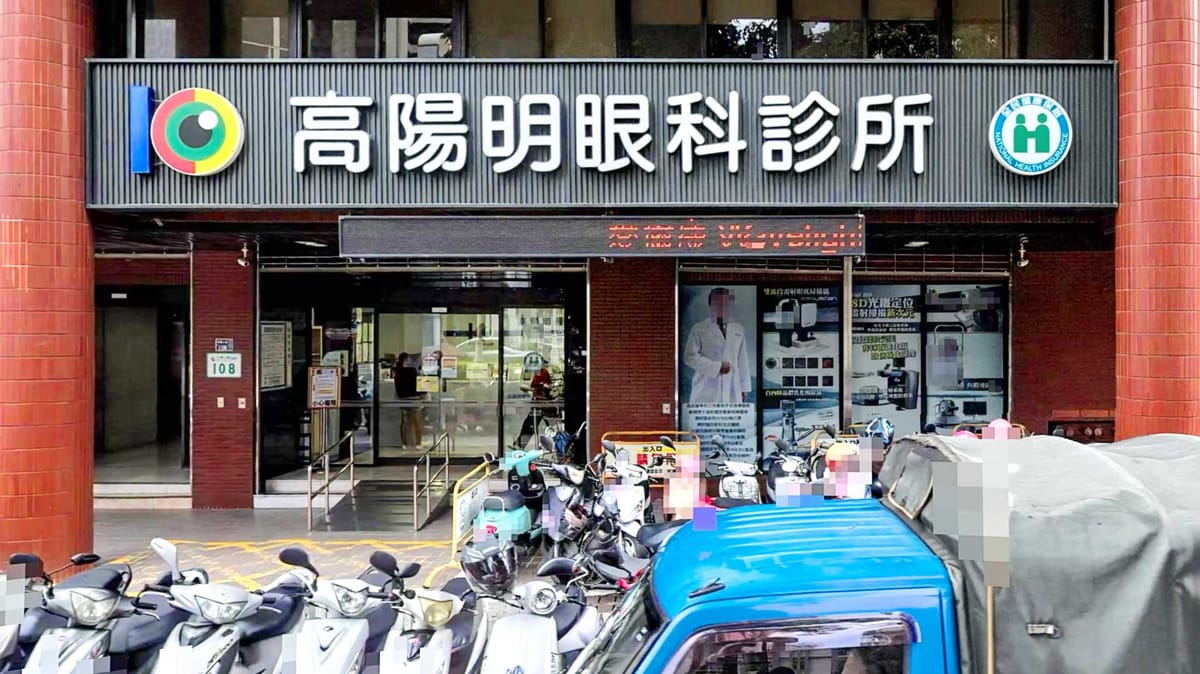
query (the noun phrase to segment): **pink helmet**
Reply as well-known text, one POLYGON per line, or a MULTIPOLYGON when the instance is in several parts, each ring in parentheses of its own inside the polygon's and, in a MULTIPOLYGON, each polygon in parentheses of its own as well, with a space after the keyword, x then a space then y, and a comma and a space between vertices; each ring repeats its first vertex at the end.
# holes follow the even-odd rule
POLYGON ((953 437, 966 437, 977 438, 976 434, 972 433, 971 431, 965 430, 961 430, 954 432, 953 437))

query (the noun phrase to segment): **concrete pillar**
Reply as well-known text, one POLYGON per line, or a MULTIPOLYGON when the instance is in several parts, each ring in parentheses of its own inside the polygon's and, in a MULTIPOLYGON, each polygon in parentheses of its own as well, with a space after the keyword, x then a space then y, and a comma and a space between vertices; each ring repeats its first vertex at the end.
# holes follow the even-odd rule
POLYGON ((95 359, 92 237, 85 209, 84 98, 84 61, 93 50, 93 9, 90 0, 0 0, 0 558, 20 550, 42 555, 48 565, 60 565, 72 554, 92 547, 93 403, 95 359))
POLYGON ((1119 70, 1119 207, 1116 225, 1116 428, 1119 438, 1165 431, 1200 434, 1200 5, 1193 0, 1116 0, 1115 44, 1119 70))

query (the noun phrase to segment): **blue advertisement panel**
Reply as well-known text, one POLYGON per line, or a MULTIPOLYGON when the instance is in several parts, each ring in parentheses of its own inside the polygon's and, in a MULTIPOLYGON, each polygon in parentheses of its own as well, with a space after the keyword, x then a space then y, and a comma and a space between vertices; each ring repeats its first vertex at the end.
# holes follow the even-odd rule
POLYGON ((923 298, 920 285, 858 285, 854 291, 852 322, 852 382, 851 398, 854 423, 864 423, 876 417, 885 417, 895 425, 896 433, 900 436, 919 432, 921 428, 922 379, 921 332, 923 298))
POLYGON ((791 444, 809 428, 828 424, 839 425, 840 335, 840 289, 836 286, 816 286, 761 287, 759 297, 762 337, 762 427, 763 447, 770 447, 778 437, 791 444))
POLYGON ((682 362, 680 388, 682 427, 701 436, 702 454, 711 451, 712 436, 718 434, 725 440, 730 459, 747 461, 758 455, 759 448, 756 433, 758 338, 755 287, 738 285, 691 285, 680 287, 680 350, 682 362))
POLYGON ((926 285, 925 306, 927 391, 926 423, 935 425, 939 434, 950 434, 958 424, 986 422, 1005 415, 1006 388, 1005 383, 1005 342, 1007 314, 1006 287, 1000 283, 980 284, 926 285))

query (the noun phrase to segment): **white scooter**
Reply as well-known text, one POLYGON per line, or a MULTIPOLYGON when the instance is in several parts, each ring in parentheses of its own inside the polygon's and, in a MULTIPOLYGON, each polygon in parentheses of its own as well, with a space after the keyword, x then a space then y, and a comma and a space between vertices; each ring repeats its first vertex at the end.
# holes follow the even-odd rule
POLYGON ((174 628, 163 645, 154 664, 153 674, 282 674, 293 669, 284 665, 295 661, 293 657, 285 657, 285 640, 289 645, 294 638, 289 636, 303 624, 305 586, 297 574, 287 573, 261 591, 251 592, 236 584, 204 584, 191 586, 149 587, 151 591, 166 593, 170 598, 170 605, 188 613, 188 620, 174 628))
POLYGON ((419 565, 411 563, 399 568, 393 555, 378 550, 371 556, 371 566, 386 576, 382 586, 403 598, 396 608, 398 615, 379 655, 379 674, 448 674, 451 670, 454 654, 470 643, 472 635, 472 622, 469 616, 462 615, 464 602, 461 597, 447 592, 418 588, 405 590, 403 581, 419 573, 419 565))
MULTIPOLYGON (((600 496, 602 508, 594 514, 600 513, 605 510, 615 515, 619 528, 618 535, 622 549, 628 554, 635 557, 648 555, 645 550, 640 549, 638 542, 638 533, 645 524, 650 505, 649 485, 650 475, 648 468, 628 461, 621 461, 616 458, 615 446, 609 441, 604 441, 604 450, 613 455, 605 464, 605 470, 620 477, 622 483, 605 489, 600 496)), ((669 444, 669 439, 663 437, 662 442, 669 444)))
POLYGON ((724 474, 719 483, 719 496, 723 499, 730 499, 738 502, 761 503, 760 489, 757 477, 758 471, 756 466, 751 463, 729 460, 726 446, 722 436, 714 435, 712 441, 717 449, 706 458, 717 466, 724 474))
POLYGON ((787 495, 793 491, 798 492, 797 485, 812 483, 812 467, 810 463, 810 451, 793 449, 783 439, 776 439, 775 450, 767 457, 765 466, 767 498, 770 503, 777 503, 779 494, 787 495))
MULTIPOLYGON (((538 580, 516 587, 511 598, 489 598, 507 603, 520 611, 501 617, 489 626, 488 621, 480 621, 480 629, 475 642, 485 644, 478 674, 561 674, 585 646, 599 634, 602 624, 599 613, 582 600, 583 593, 557 588, 549 582, 538 580), (560 631, 559 625, 567 626, 565 631, 560 631)), ((572 560, 562 559, 566 565, 573 566, 572 560)))

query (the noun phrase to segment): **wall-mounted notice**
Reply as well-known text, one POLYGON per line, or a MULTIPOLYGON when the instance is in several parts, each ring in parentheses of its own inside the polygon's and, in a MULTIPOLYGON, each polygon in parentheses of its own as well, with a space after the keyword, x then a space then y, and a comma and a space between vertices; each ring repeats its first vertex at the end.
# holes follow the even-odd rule
POLYGON ((285 389, 292 387, 292 323, 288 321, 265 321, 260 324, 259 357, 260 387, 262 391, 285 389))
POLYGON ((931 285, 926 287, 925 305, 927 392, 926 423, 934 424, 941 435, 951 433, 957 424, 986 422, 1005 415, 1005 382, 1006 286, 995 283, 975 285, 931 285))
POLYGON ((853 302, 853 330, 851 360, 853 381, 851 395, 854 423, 865 423, 876 417, 884 417, 894 424, 897 437, 919 432, 921 425, 921 338, 922 298, 920 285, 863 285, 855 288, 853 302))
POLYGON ((838 425, 840 378, 840 314, 839 289, 835 286, 790 287, 761 287, 759 301, 763 347, 762 418, 763 447, 771 447, 778 437, 790 444, 798 440, 813 426, 838 425))
POLYGON ((334 366, 314 366, 309 368, 309 409, 327 409, 340 407, 341 399, 341 368, 334 366))
POLYGON ((721 435, 732 460, 752 461, 758 455, 759 447, 755 431, 757 339, 756 290, 754 286, 717 286, 700 285, 680 287, 680 334, 682 359, 680 389, 682 428, 700 436, 703 456, 712 452, 712 436, 721 435))

